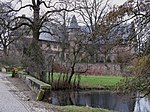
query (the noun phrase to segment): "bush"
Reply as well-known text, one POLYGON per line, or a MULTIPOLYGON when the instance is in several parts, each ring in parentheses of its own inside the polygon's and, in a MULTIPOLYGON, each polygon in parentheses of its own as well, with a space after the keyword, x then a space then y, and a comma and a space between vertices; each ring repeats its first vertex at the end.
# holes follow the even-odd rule
POLYGON ((12 71, 12 77, 18 77, 19 70, 20 72, 22 69, 22 67, 18 66, 14 67, 13 67, 11 71, 12 71))
POLYGON ((133 61, 133 72, 138 75, 145 76, 150 76, 150 54, 148 55, 146 55, 138 58, 133 61))

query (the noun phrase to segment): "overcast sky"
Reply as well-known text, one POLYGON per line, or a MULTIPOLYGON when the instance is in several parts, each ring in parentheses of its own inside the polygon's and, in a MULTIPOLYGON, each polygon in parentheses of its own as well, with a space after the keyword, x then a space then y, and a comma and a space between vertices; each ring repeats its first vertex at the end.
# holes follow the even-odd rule
POLYGON ((111 0, 111 3, 114 4, 121 5, 128 0, 111 0))
MULTIPOLYGON (((121 5, 126 1, 128 0, 111 0, 111 3, 114 4, 121 5)), ((22 0, 25 2, 31 1, 29 0, 22 0)), ((3 1, 7 1, 9 0, 5 0, 3 1)), ((56 1, 58 0, 54 0, 56 1)))
MULTIPOLYGON (((110 0, 114 3, 112 4, 119 4, 119 5, 125 2, 126 1, 128 0, 110 0)), ((26 2, 31 0, 21 0, 25 2, 26 2)), ((0 0, 1 1, 6 1, 6 2, 11 0, 0 0)))
MULTIPOLYGON (((117 5, 121 5, 126 1, 128 0, 110 0, 110 1, 112 5, 116 4, 117 5)), ((32 14, 30 10, 25 9, 23 10, 18 14, 20 15, 24 14, 28 14, 31 15, 32 14)), ((23 2, 23 4, 29 3, 30 2, 31 4, 31 0, 22 0, 23 2)), ((7 2, 11 0, 0 0, 0 1, 4 1, 7 2)), ((57 1, 59 0, 55 0, 53 1, 57 1)), ((45 0, 48 1, 50 0, 45 0)))

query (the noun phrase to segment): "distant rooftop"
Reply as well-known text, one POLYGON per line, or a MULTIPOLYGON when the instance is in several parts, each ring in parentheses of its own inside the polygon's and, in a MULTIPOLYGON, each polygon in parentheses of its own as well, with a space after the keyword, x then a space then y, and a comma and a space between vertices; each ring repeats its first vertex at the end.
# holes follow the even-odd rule
POLYGON ((40 40, 42 40, 54 42, 59 42, 60 40, 58 36, 49 34, 47 33, 41 33, 39 39, 40 40))
POLYGON ((71 20, 70 24, 68 28, 71 29, 79 29, 80 27, 79 26, 76 18, 75 15, 74 15, 71 20))

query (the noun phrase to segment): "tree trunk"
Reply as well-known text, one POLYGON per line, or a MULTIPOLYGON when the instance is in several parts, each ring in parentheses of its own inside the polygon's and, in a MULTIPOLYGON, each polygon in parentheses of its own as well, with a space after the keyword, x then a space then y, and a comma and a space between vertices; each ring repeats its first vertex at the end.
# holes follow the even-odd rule
POLYGON ((77 88, 81 87, 80 86, 81 77, 79 73, 78 76, 77 88))
POLYGON ((71 68, 71 72, 68 82, 68 84, 71 84, 71 80, 75 72, 74 70, 75 68, 75 64, 74 62, 71 68))
MULTIPOLYGON (((35 73, 36 71, 39 76, 42 75, 42 71, 44 66, 44 57, 42 53, 42 51, 39 44, 39 36, 40 32, 39 34, 40 28, 40 19, 39 15, 40 7, 39 5, 41 4, 38 4, 38 0, 37 0, 37 4, 34 3, 33 8, 33 13, 34 11, 33 15, 33 19, 32 30, 32 35, 33 37, 32 42, 29 47, 28 50, 29 52, 28 57, 29 57, 31 61, 34 66, 32 66, 33 71, 34 71, 35 73)), ((29 66, 31 67, 30 64, 29 66)))
POLYGON ((33 27, 32 31, 33 29, 33 40, 36 39, 34 40, 39 40, 39 36, 40 24, 40 19, 39 14, 40 8, 39 4, 36 4, 33 9, 34 9, 34 15, 33 13, 34 18, 33 16, 34 20, 33 18, 33 24, 32 29, 33 27))
POLYGON ((4 56, 8 56, 7 47, 8 46, 4 46, 3 50, 4 52, 4 56))
POLYGON ((7 46, 4 46, 3 50, 4 56, 3 54, 4 58, 4 63, 6 64, 8 59, 8 55, 7 46))

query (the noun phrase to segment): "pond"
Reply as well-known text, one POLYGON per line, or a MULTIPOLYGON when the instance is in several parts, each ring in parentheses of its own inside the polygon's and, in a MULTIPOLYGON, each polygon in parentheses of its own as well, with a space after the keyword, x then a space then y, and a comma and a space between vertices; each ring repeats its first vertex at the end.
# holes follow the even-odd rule
POLYGON ((84 91, 80 92, 64 91, 55 91, 53 92, 52 92, 48 99, 50 103, 54 104, 55 105, 63 105, 61 106, 68 105, 72 105, 83 106, 92 107, 103 108, 117 111, 122 112, 150 112, 150 97, 145 97, 140 99, 136 98, 137 99, 131 98, 131 95, 127 95, 123 96, 113 92, 103 91, 84 91))

